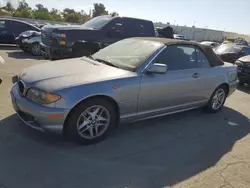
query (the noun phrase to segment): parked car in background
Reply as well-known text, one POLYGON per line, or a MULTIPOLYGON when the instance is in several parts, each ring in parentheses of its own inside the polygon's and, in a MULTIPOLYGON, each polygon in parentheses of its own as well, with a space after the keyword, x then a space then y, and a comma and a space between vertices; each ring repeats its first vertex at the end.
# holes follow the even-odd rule
POLYGON ((240 45, 244 45, 248 46, 248 42, 243 38, 239 37, 240 38, 227 38, 223 41, 223 45, 224 44, 234 43, 240 45))
POLYGON ((219 46, 221 44, 216 42, 210 41, 203 41, 199 43, 203 44, 201 45, 205 45, 208 46, 212 48, 215 48, 219 46))
POLYGON ((97 52, 93 56, 56 61, 46 64, 41 64, 24 69, 22 73, 13 80, 18 80, 11 90, 11 96, 14 109, 23 121, 31 127, 41 131, 63 132, 70 137, 86 144, 94 143, 104 139, 111 129, 122 123, 141 120, 188 110, 205 106, 211 112, 218 112, 222 107, 227 97, 234 92, 238 84, 237 73, 237 66, 227 63, 223 63, 214 53, 212 49, 206 46, 186 41, 153 37, 155 38, 130 38, 119 41, 97 52))
POLYGON ((23 51, 27 52, 31 52, 33 54, 31 55, 37 56, 41 55, 41 45, 40 47, 41 39, 41 32, 39 32, 30 30, 22 33, 15 39, 16 43, 23 51))
POLYGON ((235 61, 241 57, 248 55, 250 55, 250 48, 249 46, 234 44, 236 43, 229 43, 227 44, 223 44, 214 49, 215 53, 224 61, 226 62, 235 63, 235 61))
POLYGON ((168 26, 163 28, 159 27, 156 27, 156 31, 157 30, 159 35, 158 36, 158 37, 173 38, 174 38, 174 32, 172 27, 168 26))
POLYGON ((19 36, 22 32, 30 30, 33 30, 39 32, 40 30, 39 28, 32 25, 26 22, 25 22, 18 20, 2 18, 0 20, 0 44, 15 44, 15 38, 19 36))
POLYGON ((174 34, 174 38, 177 39, 184 40, 188 40, 186 37, 186 36, 178 34, 174 34))
POLYGON ((42 45, 43 53, 52 60, 56 59, 60 59, 68 57, 78 57, 92 54, 96 52, 100 49, 105 47, 113 43, 126 38, 135 37, 156 37, 155 29, 152 21, 145 20, 133 18, 114 16, 100 16, 90 20, 79 26, 44 26, 42 29, 42 45))
POLYGON ((238 78, 241 84, 248 83, 246 84, 250 84, 250 55, 249 55, 238 59, 235 63, 238 67, 238 78))

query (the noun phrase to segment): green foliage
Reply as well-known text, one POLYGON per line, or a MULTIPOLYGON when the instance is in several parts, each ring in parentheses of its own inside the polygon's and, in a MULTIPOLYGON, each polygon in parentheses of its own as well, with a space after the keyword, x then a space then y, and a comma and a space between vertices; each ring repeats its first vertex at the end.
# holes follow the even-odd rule
POLYGON ((18 10, 13 13, 13 16, 16 17, 29 18, 33 18, 32 13, 33 12, 29 9, 20 9, 22 10, 18 10))
POLYGON ((94 5, 94 9, 92 11, 92 17, 95 17, 103 15, 108 15, 108 12, 105 7, 104 4, 100 3, 95 3, 94 5))
POLYGON ((111 12, 110 15, 113 16, 118 16, 120 15, 116 12, 111 12))
POLYGON ((10 16, 12 14, 8 12, 7 11, 3 10, 1 10, 0 8, 0 16, 10 16))
MULTIPOLYGON (((94 17, 102 15, 109 15, 109 12, 107 11, 105 6, 101 3, 96 3, 93 5, 94 7, 88 14, 84 11, 82 10, 79 12, 75 11, 74 9, 66 8, 62 11, 60 11, 54 8, 49 11, 48 9, 41 4, 36 4, 35 9, 32 9, 26 1, 24 0, 19 1, 16 11, 13 7, 10 0, 8 0, 5 6, 0 9, 0 16, 9 16, 11 15, 15 17, 32 18, 44 20, 62 21, 76 23, 83 23, 94 17)), ((115 16, 119 14, 115 12, 111 12, 110 15, 115 16)))

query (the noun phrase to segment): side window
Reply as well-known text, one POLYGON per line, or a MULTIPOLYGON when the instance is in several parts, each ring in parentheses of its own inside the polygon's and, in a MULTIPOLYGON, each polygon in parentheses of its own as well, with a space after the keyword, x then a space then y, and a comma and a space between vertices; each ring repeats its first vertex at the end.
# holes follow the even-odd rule
POLYGON ((0 20, 0 30, 5 29, 5 21, 0 20))
POLYGON ((197 68, 196 59, 196 52, 195 47, 194 47, 190 45, 170 45, 159 55, 155 61, 155 62, 160 63, 166 64, 168 68, 168 71, 181 70, 189 69, 193 69, 197 68))
POLYGON ((203 52, 202 52, 198 49, 196 50, 197 54, 197 67, 200 68, 209 68, 210 66, 210 64, 207 58, 203 52))
POLYGON ((115 38, 123 38, 124 34, 124 27, 123 23, 117 22, 113 24, 112 24, 108 31, 108 37, 115 38))

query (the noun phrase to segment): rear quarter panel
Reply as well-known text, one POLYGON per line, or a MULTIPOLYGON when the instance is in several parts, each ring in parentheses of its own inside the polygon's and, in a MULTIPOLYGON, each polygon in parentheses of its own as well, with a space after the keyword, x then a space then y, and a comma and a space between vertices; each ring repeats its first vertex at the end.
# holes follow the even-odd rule
POLYGON ((230 73, 228 72, 235 72, 236 75, 237 73, 237 68, 236 66, 229 63, 225 63, 225 64, 221 66, 217 66, 209 68, 200 69, 200 72, 202 76, 204 79, 202 79, 202 89, 204 93, 204 97, 205 95, 207 99, 209 99, 214 91, 219 85, 227 83, 230 87, 230 82, 228 74, 230 73))

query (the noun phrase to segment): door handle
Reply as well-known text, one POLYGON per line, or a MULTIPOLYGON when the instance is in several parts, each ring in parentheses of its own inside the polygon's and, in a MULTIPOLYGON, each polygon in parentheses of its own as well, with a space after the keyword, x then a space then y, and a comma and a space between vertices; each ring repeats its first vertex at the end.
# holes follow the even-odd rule
POLYGON ((201 75, 199 73, 195 73, 191 76, 194 78, 197 78, 201 75))

